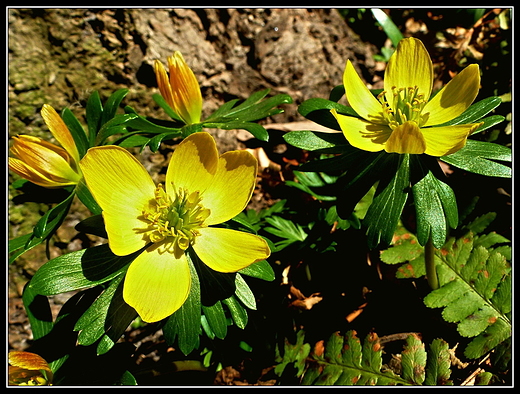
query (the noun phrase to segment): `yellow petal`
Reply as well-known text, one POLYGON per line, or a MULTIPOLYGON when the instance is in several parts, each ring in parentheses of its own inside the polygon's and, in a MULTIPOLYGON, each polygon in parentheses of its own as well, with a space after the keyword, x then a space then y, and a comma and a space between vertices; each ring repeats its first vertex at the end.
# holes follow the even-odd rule
POLYGON ((368 121, 382 124, 382 105, 374 96, 367 87, 354 68, 350 60, 348 60, 344 71, 343 80, 345 90, 345 94, 349 104, 361 117, 368 121))
POLYGON ((228 229, 208 227, 199 229, 201 235, 195 239, 195 243, 193 247, 199 258, 208 266, 212 269, 219 272, 235 272, 248 266, 256 262, 266 259, 270 254, 270 250, 265 240, 260 237, 253 234, 228 229))
POLYGON ((173 55, 167 58, 168 62, 170 74, 170 84, 172 89, 174 110, 187 124, 199 123, 202 109, 202 97, 199 84, 193 72, 186 63, 182 55, 179 51, 175 51, 173 55))
POLYGON ((158 248, 150 247, 138 256, 130 265, 126 274, 123 290, 123 297, 126 303, 133 307, 144 321, 151 323, 161 320, 169 316, 179 309, 188 297, 191 284, 191 276, 186 256, 182 254, 180 258, 176 259, 173 254, 167 252, 160 254, 158 248))
POLYGON ((168 194, 172 195, 172 184, 176 191, 180 188, 185 189, 191 193, 198 191, 203 192, 210 184, 217 169, 218 157, 218 153, 215 141, 209 133, 203 132, 199 132, 190 135, 179 144, 172 155, 166 174, 166 182, 165 189, 168 194))
POLYGON ((154 63, 154 70, 156 77, 157 83, 161 94, 165 100, 172 109, 174 108, 172 91, 169 79, 166 71, 162 63, 158 59, 154 63))
POLYGON ((232 151, 224 153, 219 159, 217 170, 211 183, 202 196, 202 205, 211 211, 210 215, 206 221, 207 225, 218 224, 227 221, 240 213, 247 205, 252 195, 256 183, 257 167, 257 161, 252 154, 246 151, 232 151))
POLYGON ((116 146, 101 146, 90 149, 80 163, 86 183, 93 196, 102 209, 110 247, 113 253, 121 256, 130 254, 145 246, 146 242, 139 230, 146 228, 146 223, 139 219, 143 209, 154 197, 155 185, 147 171, 136 158, 123 148, 116 146))
MULTIPOLYGON (((61 184, 61 187, 65 185, 77 184, 82 177, 70 167, 69 161, 71 160, 67 152, 62 148, 36 137, 22 135, 13 138, 14 143, 10 150, 32 173, 40 175, 45 179, 61 184)), ((13 171, 16 171, 13 166, 13 171)))
POLYGON ((384 145, 391 133, 391 130, 388 126, 370 123, 358 118, 338 114, 334 108, 331 112, 338 122, 348 142, 353 146, 359 149, 372 152, 380 151, 384 149, 384 145))
POLYGON ((478 64, 472 64, 464 69, 458 74, 441 90, 427 103, 423 109, 422 114, 428 113, 428 119, 423 126, 430 126, 444 123, 453 119, 464 112, 472 103, 475 99, 478 93, 480 85, 480 73, 478 64))
POLYGON ((400 41, 396 50, 389 60, 384 76, 384 89, 386 93, 387 102, 392 103, 393 99, 392 87, 403 88, 413 87, 418 86, 418 94, 424 94, 425 101, 430 97, 433 81, 433 67, 431 59, 423 43, 419 40, 415 38, 405 38, 400 41))
POLYGON ((413 121, 408 121, 397 127, 393 130, 385 145, 385 151, 389 153, 397 153, 402 154, 406 153, 411 154, 421 154, 425 152, 427 146, 424 138, 417 124, 413 121))
POLYGON ((51 105, 44 104, 41 111, 41 114, 45 122, 52 134, 56 139, 71 156, 76 164, 80 159, 78 151, 75 143, 71 133, 66 125, 62 119, 54 109, 51 105))
POLYGON ((467 138, 472 133, 482 124, 480 123, 476 124, 470 124, 450 126, 422 128, 421 130, 427 146, 425 153, 432 156, 439 157, 451 154, 461 149, 465 146, 467 138))
POLYGON ((8 355, 8 361, 10 365, 18 367, 29 370, 44 370, 50 372, 52 372, 46 360, 37 354, 23 351, 11 351, 8 355))
POLYGON ((61 188, 67 186, 74 185, 78 183, 65 178, 53 177, 53 180, 44 174, 39 172, 25 163, 18 159, 9 157, 8 162, 9 169, 11 170, 23 178, 28 180, 33 183, 46 188, 61 188))

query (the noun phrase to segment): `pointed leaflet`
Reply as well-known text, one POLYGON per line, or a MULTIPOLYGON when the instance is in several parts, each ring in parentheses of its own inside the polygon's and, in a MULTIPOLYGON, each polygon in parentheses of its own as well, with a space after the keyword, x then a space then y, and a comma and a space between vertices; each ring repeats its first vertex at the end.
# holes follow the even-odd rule
POLYGON ((176 337, 179 348, 185 356, 198 347, 200 342, 199 336, 201 332, 201 303, 200 282, 195 268, 191 259, 191 255, 188 253, 188 260, 191 276, 191 288, 187 299, 178 311, 169 317, 163 330, 166 340, 168 344, 173 344, 176 337))
POLYGON ((402 377, 407 380, 419 385, 423 383, 425 379, 426 352, 423 344, 416 334, 413 334, 407 337, 406 348, 401 354, 402 377))
POLYGON ((248 320, 248 316, 247 312, 237 299, 233 296, 228 298, 221 301, 226 305, 230 312, 232 318, 234 322, 239 328, 244 329, 247 324, 248 320))
POLYGON ((379 244, 390 244, 408 196, 409 178, 410 171, 409 164, 409 154, 399 155, 398 170, 384 189, 380 191, 384 182, 379 184, 378 189, 371 205, 362 223, 368 228, 367 233, 369 248, 374 248, 379 244))
POLYGON ((423 178, 412 187, 413 194, 416 206, 417 222, 417 237, 420 244, 424 246, 430 237, 435 248, 440 248, 445 243, 447 234, 448 227, 455 228, 458 222, 458 212, 454 193, 450 187, 436 178, 430 171, 423 178))
POLYGON ((44 295, 53 295, 94 286, 106 282, 120 274, 126 267, 141 251, 127 256, 116 256, 110 250, 108 244, 102 245, 70 253, 54 258, 42 266, 36 273, 32 279, 30 285, 33 290, 39 294, 44 295))
POLYGON ((206 318, 210 328, 213 332, 217 338, 222 339, 226 337, 227 331, 227 322, 225 314, 220 301, 217 301, 214 305, 210 306, 206 306, 202 305, 202 310, 206 318))
POLYGON ((434 386, 441 385, 451 385, 452 383, 449 379, 451 372, 450 368, 451 364, 451 357, 448 343, 441 339, 436 339, 430 344, 430 349, 428 353, 426 367, 424 385, 430 385, 434 386))
POLYGON ((482 175, 489 176, 509 178, 512 172, 510 167, 491 160, 496 160, 512 162, 512 152, 510 148, 496 144, 487 142, 471 140, 467 140, 466 145, 458 151, 452 154, 442 157, 441 160, 449 164, 467 171, 482 175))

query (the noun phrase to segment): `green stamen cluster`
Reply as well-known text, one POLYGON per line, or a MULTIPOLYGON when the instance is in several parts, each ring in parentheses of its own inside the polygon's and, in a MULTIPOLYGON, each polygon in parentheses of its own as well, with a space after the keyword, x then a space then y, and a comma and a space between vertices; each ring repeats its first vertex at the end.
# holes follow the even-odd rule
POLYGON ((155 198, 151 202, 143 211, 143 218, 150 224, 146 232, 150 242, 156 243, 166 241, 160 245, 166 251, 173 252, 176 256, 180 256, 194 241, 195 237, 199 235, 198 229, 204 226, 204 222, 210 214, 210 210, 203 207, 200 203, 202 199, 198 191, 190 193, 187 190, 178 188, 173 199, 165 192, 163 187, 160 183, 155 190, 155 198))
POLYGON ((424 98, 424 94, 419 94, 417 86, 405 88, 398 88, 394 86, 392 87, 393 99, 391 104, 387 102, 386 95, 386 91, 381 92, 377 97, 382 105, 384 119, 392 130, 408 121, 415 121, 420 127, 426 122, 428 114, 421 114, 422 110, 427 102, 424 98))

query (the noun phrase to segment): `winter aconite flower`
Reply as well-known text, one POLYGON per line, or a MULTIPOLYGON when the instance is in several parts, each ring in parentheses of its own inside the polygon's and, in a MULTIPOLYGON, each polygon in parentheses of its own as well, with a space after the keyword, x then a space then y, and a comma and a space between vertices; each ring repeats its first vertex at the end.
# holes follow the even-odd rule
POLYGON ((163 97, 168 104, 181 119, 188 125, 200 122, 202 109, 202 97, 199 84, 193 72, 186 63, 182 55, 179 51, 175 51, 173 55, 167 58, 169 70, 169 77, 162 63, 158 60, 155 61, 154 68, 159 89, 163 97))
POLYGON ((9 369, 8 376, 9 385, 26 386, 37 386, 50 385, 52 380, 53 374, 47 362, 40 356, 33 353, 22 351, 13 351, 8 354, 9 369))
POLYGON ((384 77, 384 91, 376 97, 370 92, 356 72, 351 62, 347 62, 343 79, 347 100, 361 118, 338 114, 333 108, 332 112, 339 124, 346 138, 353 147, 372 152, 384 150, 390 153, 425 154, 438 157, 453 153, 464 147, 467 138, 480 124, 462 124, 450 126, 441 126, 461 114, 471 105, 478 93, 480 82, 479 66, 475 64, 469 65, 451 80, 447 85, 431 98, 433 79, 433 66, 429 55, 421 41, 415 38, 407 38, 400 41, 396 50, 388 62, 384 77))
POLYGON ((225 153, 219 157, 214 139, 207 133, 199 132, 189 136, 181 142, 172 155, 166 174, 165 183, 156 186, 143 166, 128 151, 116 146, 92 147, 80 163, 87 184, 94 197, 102 209, 110 248, 115 255, 124 256, 147 247, 130 265, 126 274, 123 290, 124 301, 137 310, 143 321, 154 322, 169 316, 182 306, 190 291, 191 279, 186 252, 191 246, 202 261, 213 270, 221 272, 234 272, 268 257, 270 253, 267 243, 257 235, 215 226, 232 218, 245 208, 254 190, 258 161, 247 151, 233 151, 225 153))
POLYGON ((38 185, 48 188, 59 188, 71 185, 76 185, 81 179, 81 172, 79 168, 79 154, 73 138, 69 130, 57 112, 50 106, 45 104, 41 110, 41 114, 46 124, 54 137, 63 147, 59 147, 38 137, 26 135, 13 136, 13 144, 10 150, 15 157, 8 157, 8 164, 10 169, 22 177, 38 185))

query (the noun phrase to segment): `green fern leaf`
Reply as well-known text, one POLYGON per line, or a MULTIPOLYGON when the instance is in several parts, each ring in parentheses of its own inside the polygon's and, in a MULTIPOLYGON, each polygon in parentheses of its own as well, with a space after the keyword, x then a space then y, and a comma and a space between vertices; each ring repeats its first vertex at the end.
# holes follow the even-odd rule
POLYGON ((337 332, 331 336, 327 342, 323 354, 319 355, 314 353, 302 380, 302 385, 408 385, 413 384, 390 371, 382 371, 382 349, 378 336, 374 333, 368 335, 362 345, 354 331, 349 331, 344 337, 337 332))
POLYGON ((450 385, 451 363, 448 343, 440 339, 434 340, 427 353, 424 345, 417 335, 413 334, 408 337, 400 358, 401 376, 390 370, 382 363, 382 356, 383 350, 378 337, 375 333, 369 334, 362 343, 354 331, 349 331, 344 336, 334 332, 325 344, 322 340, 316 344, 311 354, 309 344, 304 344, 304 335, 302 330, 297 333, 297 341, 294 345, 286 342, 283 359, 278 357, 279 364, 275 366, 275 371, 280 377, 288 364, 293 363, 297 370, 296 377, 301 377, 301 385, 342 385, 346 386, 400 385, 450 385))
POLYGON ((420 339, 414 333, 407 338, 407 348, 402 352, 401 357, 402 368, 403 374, 403 378, 416 384, 420 385, 424 382, 425 378, 426 353, 424 345, 420 339))
MULTIPOLYGON (((478 358, 507 338, 511 335, 511 322, 507 314, 510 310, 511 300, 511 289, 507 276, 510 270, 510 265, 502 254, 495 250, 489 249, 482 245, 491 246, 490 238, 484 239, 476 237, 470 231, 467 235, 457 240, 451 238, 437 254, 437 265, 440 287, 427 295, 424 300, 425 304, 431 308, 443 308, 442 317, 449 322, 458 323, 457 329, 462 336, 469 337, 478 337, 469 344, 465 355, 472 358, 478 358)), ((495 237, 495 240, 503 241, 505 239, 495 237)))
POLYGON ((452 385, 452 383, 449 379, 451 374, 450 365, 451 367, 451 361, 448 343, 441 339, 436 339, 431 343, 427 361, 425 375, 424 385, 452 385))

